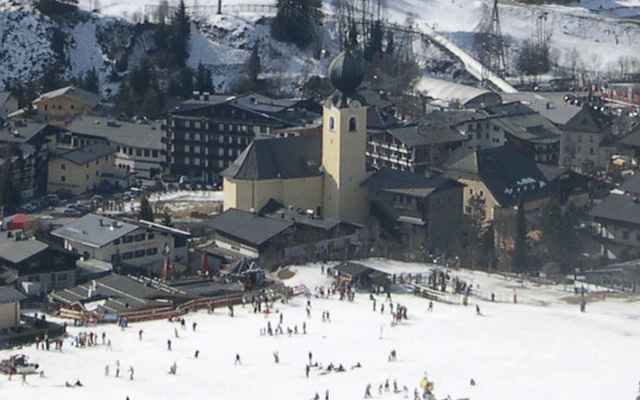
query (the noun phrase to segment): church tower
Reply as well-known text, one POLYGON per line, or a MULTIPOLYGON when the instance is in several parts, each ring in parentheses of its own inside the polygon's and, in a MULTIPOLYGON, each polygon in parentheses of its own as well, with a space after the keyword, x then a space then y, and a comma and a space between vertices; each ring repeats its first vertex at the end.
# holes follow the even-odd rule
POLYGON ((366 135, 366 115, 367 107, 364 99, 357 91, 364 77, 364 71, 361 59, 350 51, 345 51, 338 55, 329 65, 329 75, 331 83, 336 90, 325 102, 323 108, 322 163, 324 174, 322 212, 324 216, 354 223, 364 224, 369 213, 368 192, 361 184, 367 177, 365 152, 367 140, 366 135))

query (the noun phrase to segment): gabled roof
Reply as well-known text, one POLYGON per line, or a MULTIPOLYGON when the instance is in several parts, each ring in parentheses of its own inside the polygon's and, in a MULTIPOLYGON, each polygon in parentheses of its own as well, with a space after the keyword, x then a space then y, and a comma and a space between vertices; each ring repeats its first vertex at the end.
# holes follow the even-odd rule
POLYGON ((640 225, 640 200, 635 196, 611 193, 603 201, 592 208, 589 213, 594 218, 598 218, 615 221, 625 224, 629 224, 640 225))
POLYGON ((415 82, 414 90, 424 93, 424 95, 436 100, 440 100, 449 102, 454 101, 458 101, 464 106, 474 106, 484 104, 494 104, 501 101, 500 95, 487 89, 481 89, 448 81, 426 77, 422 77, 415 82))
POLYGON ((70 132, 94 135, 106 138, 113 143, 121 144, 133 147, 143 148, 153 150, 160 150, 164 148, 161 139, 164 134, 161 121, 153 121, 149 123, 139 123, 124 121, 115 121, 100 117, 79 117, 72 121, 67 128, 70 132))
POLYGON ((552 143, 559 142, 561 137, 561 133, 559 129, 554 126, 551 122, 541 115, 537 113, 528 113, 519 115, 508 115, 499 118, 495 118, 491 120, 494 124, 503 128, 506 132, 526 141, 540 143, 552 143))
POLYGON ((44 137, 49 131, 53 131, 58 128, 52 128, 48 125, 43 123, 38 123, 23 121, 16 125, 15 121, 0 129, 0 142, 13 143, 25 143, 36 144, 36 142, 45 144, 46 140, 44 137))
POLYGON ((566 124, 562 126, 562 129, 584 132, 603 133, 612 126, 612 122, 611 118, 592 108, 589 103, 585 103, 580 111, 569 120, 566 124))
POLYGON ((14 264, 17 264, 49 248, 49 245, 34 239, 22 239, 8 238, 3 231, 2 239, 0 239, 0 258, 8 261, 14 264))
MULTIPOLYGON (((129 277, 112 273, 104 277, 95 280, 97 288, 94 293, 92 289, 92 282, 87 282, 68 289, 56 290, 48 295, 53 299, 67 303, 84 302, 91 299, 90 294, 98 298, 104 299, 102 306, 107 312, 116 313, 127 311, 132 311, 151 304, 158 304, 153 299, 157 298, 170 297, 171 294, 181 294, 176 290, 171 293, 170 288, 164 286, 169 290, 159 290, 134 279, 129 277)), ((171 303, 164 303, 168 305, 171 303)))
POLYGON ((500 206, 509 207, 517 204, 519 200, 528 201, 548 196, 550 192, 545 177, 535 163, 526 157, 507 146, 502 146, 483 150, 454 152, 455 157, 447 161, 448 170, 475 174, 486 186, 500 206))
POLYGON ((636 173, 622 183, 619 188, 625 192, 635 195, 640 195, 640 173, 636 173))
POLYGON ((451 185, 461 187, 462 184, 439 174, 429 177, 419 174, 387 168, 382 168, 363 182, 362 185, 370 189, 407 195, 414 197, 425 198, 437 190, 447 185, 451 185))
POLYGON ((79 101, 94 107, 100 102, 100 96, 96 94, 74 86, 69 86, 58 89, 44 93, 34 100, 34 103, 36 103, 60 96, 65 96, 73 98, 79 101))
POLYGON ((27 299, 27 296, 26 296, 17 290, 13 287, 9 286, 0 286, 0 304, 5 304, 10 303, 17 302, 21 300, 27 299))
POLYGON ((62 227, 51 232, 53 236, 72 241, 78 242, 91 247, 100 248, 140 228, 134 224, 101 216, 94 214, 86 214, 86 215, 62 227))
POLYGON ((212 218, 207 224, 214 229, 216 233, 255 247, 260 247, 273 238, 290 228, 294 226, 294 222, 283 219, 262 216, 246 211, 232 208, 212 218))
POLYGON ((58 156, 79 165, 83 165, 89 162, 111 154, 115 153, 116 149, 105 143, 100 142, 68 151, 58 156))
POLYGON ((542 115, 556 125, 563 125, 573 118, 576 114, 580 112, 581 107, 561 102, 556 102, 545 98, 538 94, 519 92, 517 93, 502 93, 503 101, 519 101, 542 115))
POLYGON ((364 274, 368 272, 373 272, 373 269, 365 265, 358 263, 352 262, 348 262, 344 261, 332 267, 332 269, 337 271, 340 273, 354 277, 364 274))
POLYGON ((4 105, 13 95, 10 91, 0 91, 0 106, 4 105))
POLYGON ((255 139, 225 171, 221 174, 229 179, 248 180, 290 179, 322 175, 319 168, 321 163, 321 138, 314 135, 303 135, 303 136, 280 138, 267 138, 255 139))

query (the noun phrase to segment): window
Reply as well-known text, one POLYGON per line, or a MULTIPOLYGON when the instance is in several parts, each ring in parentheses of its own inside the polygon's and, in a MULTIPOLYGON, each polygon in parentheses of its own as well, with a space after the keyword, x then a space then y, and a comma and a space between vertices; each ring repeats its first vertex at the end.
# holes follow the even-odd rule
POLYGON ((355 117, 351 117, 348 124, 349 126, 349 130, 350 132, 354 132, 357 131, 357 120, 355 117))
POLYGON ((125 236, 122 238, 122 242, 125 243, 129 243, 133 242, 134 238, 133 236, 125 236))
POLYGON ((335 130, 335 118, 334 116, 330 116, 329 119, 329 130, 331 130, 331 131, 335 130))
POLYGON ((146 254, 147 256, 151 256, 157 254, 158 252, 157 248, 150 248, 146 250, 146 254))
POLYGON ((135 234, 135 242, 144 241, 146 237, 145 233, 135 234))
POLYGON ((65 176, 61 176, 61 181, 64 182, 66 181, 66 177, 65 176))
POLYGON ((149 157, 150 155, 150 151, 149 149, 145 149, 144 151, 144 155, 145 157, 149 157))
POLYGON ((113 243, 115 245, 119 245, 120 243, 120 239, 115 239, 113 243))
POLYGON ((132 259, 133 257, 133 252, 124 252, 122 255, 122 259, 125 260, 132 259))
POLYGON ((64 170, 66 169, 66 164, 61 164, 61 169, 64 170))
POLYGON ((89 174, 86 174, 86 180, 89 180, 89 174))
POLYGON ((156 150, 152 150, 152 157, 157 158, 158 156, 158 151, 156 150))
POLYGON ((147 239, 150 240, 154 239, 155 235, 154 233, 150 233, 147 235, 147 239))
POLYGON ((136 156, 142 156, 142 150, 138 148, 137 150, 136 148, 136 156))
POLYGON ((99 176, 99 171, 96 171, 95 174, 95 176, 99 176))
POLYGON ((136 250, 134 254, 134 257, 137 258, 144 257, 146 252, 144 251, 146 250, 136 250))
POLYGON ((57 276, 57 280, 59 281, 63 281, 67 280, 67 274, 65 273, 59 273, 57 276))

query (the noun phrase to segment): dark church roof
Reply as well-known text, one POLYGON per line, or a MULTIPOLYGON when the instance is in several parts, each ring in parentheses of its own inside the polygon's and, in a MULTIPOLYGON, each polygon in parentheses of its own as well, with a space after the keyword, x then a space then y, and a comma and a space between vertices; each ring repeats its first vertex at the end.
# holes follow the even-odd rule
POLYGON ((321 137, 312 135, 294 137, 276 138, 265 138, 255 139, 228 168, 221 172, 223 176, 232 179, 247 180, 290 179, 321 175, 321 137))

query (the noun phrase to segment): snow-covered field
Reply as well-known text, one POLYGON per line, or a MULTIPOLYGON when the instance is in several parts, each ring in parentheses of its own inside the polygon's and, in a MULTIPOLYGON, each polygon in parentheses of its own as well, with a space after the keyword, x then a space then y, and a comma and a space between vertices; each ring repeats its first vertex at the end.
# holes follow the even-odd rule
MULTIPOLYGON (((548 399, 634 399, 638 389, 640 362, 637 356, 640 329, 637 298, 589 295, 585 313, 581 313, 577 304, 580 298, 563 286, 539 287, 478 272, 461 271, 452 273, 466 280, 486 296, 495 293, 496 303, 472 298, 468 306, 436 303, 433 312, 427 312, 428 301, 409 294, 393 293, 391 300, 408 308, 408 320, 392 327, 388 302, 379 294, 375 311, 367 293, 358 293, 353 302, 339 300, 337 295, 326 298, 297 296, 288 305, 277 304, 270 314, 254 314, 251 307, 235 307, 235 317, 229 317, 227 309, 217 309, 213 315, 203 311, 185 315, 186 329, 181 329, 180 324, 163 321, 131 324, 123 331, 112 325, 67 329, 72 336, 86 330, 101 335, 104 331, 113 349, 101 344, 86 348, 73 348, 71 337, 65 340, 62 351, 42 351, 30 346, 18 350, 40 364, 45 376, 29 375, 25 386, 18 377, 0 376, 0 398, 41 399, 173 399, 311 399, 317 392, 324 400, 327 389, 332 400, 362 399, 367 385, 371 383, 373 399, 396 399, 410 397, 425 374, 435 383, 436 398, 503 399, 533 400, 548 399), (307 379, 305 372, 309 351, 324 368, 330 363, 344 366, 347 371, 322 374, 318 368, 312 368, 307 379), (260 335, 269 322, 276 327, 281 314, 285 335, 260 335), (391 387, 395 381, 401 393, 378 392, 378 387, 388 379, 391 387), (302 330, 302 323, 306 323, 307 334, 287 335, 287 328, 302 330), (64 383, 80 380, 84 387, 68 388, 64 383), (397 362, 387 361, 391 350, 397 351, 397 362), (174 361, 178 367, 176 375, 167 374, 174 361), (330 322, 321 321, 324 310, 330 313, 330 322), (306 301, 311 301, 311 317, 306 316, 306 301), (129 366, 135 369, 134 380, 129 379, 129 366), (233 365, 236 354, 241 356, 241 365, 233 365), (277 350, 281 362, 275 364, 273 354, 277 350), (120 377, 114 377, 118 360, 120 365, 120 377), (479 305, 482 315, 476 315, 475 304, 479 305), (172 351, 166 349, 169 338, 172 342, 172 351), (514 292, 518 297, 518 304, 513 303, 514 292), (351 369, 358 361, 363 367, 351 369)), ((331 283, 318 264, 292 267, 296 274, 284 283, 288 285, 306 284, 314 294, 316 288, 331 283)), ((426 272, 429 266, 370 259, 368 264, 396 272, 426 272)), ((4 358, 17 351, 1 351, 0 357, 4 358)))

